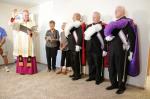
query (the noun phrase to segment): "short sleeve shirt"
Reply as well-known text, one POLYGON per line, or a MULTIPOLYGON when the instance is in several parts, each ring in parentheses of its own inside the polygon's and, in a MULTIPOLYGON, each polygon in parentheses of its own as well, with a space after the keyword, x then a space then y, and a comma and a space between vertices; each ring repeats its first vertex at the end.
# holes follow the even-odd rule
POLYGON ((6 32, 1 26, 0 28, 0 41, 5 37, 7 36, 6 32))

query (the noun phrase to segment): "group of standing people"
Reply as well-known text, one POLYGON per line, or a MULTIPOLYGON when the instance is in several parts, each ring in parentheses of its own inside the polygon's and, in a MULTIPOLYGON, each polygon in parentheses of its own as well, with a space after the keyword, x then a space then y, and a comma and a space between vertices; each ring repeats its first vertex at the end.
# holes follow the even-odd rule
MULTIPOLYGON (((62 23, 62 31, 59 36, 59 31, 55 29, 55 21, 51 20, 49 24, 50 29, 46 32, 45 38, 46 42, 46 53, 48 68, 48 72, 52 71, 50 70, 56 71, 56 61, 57 51, 60 50, 62 51, 61 60, 61 65, 60 70, 56 73, 58 74, 62 73, 67 74, 67 67, 72 67, 73 74, 69 76, 74 80, 78 80, 82 78, 83 68, 86 64, 87 60, 89 73, 88 79, 85 80, 88 82, 94 80, 96 85, 98 85, 104 81, 104 58, 107 54, 109 56, 108 60, 109 66, 109 76, 111 85, 106 88, 107 90, 118 89, 116 92, 118 94, 122 94, 126 89, 126 83, 128 74, 135 76, 139 74, 138 68, 139 64, 135 65, 133 64, 138 60, 138 56, 135 55, 135 53, 138 54, 137 39, 137 35, 134 26, 133 20, 125 16, 125 8, 121 6, 118 6, 115 11, 115 15, 117 20, 107 24, 101 21, 101 15, 98 11, 93 12, 92 18, 93 22, 88 25, 81 21, 81 17, 80 13, 74 13, 72 18, 73 22, 69 23, 62 23), (66 66, 66 69, 63 73, 63 66, 66 66), (132 69, 129 67, 132 66, 132 69), (131 61, 134 60, 134 62, 131 61)), ((10 20, 10 23, 13 28, 14 38, 14 54, 17 58, 16 65, 16 72, 22 74, 32 74, 37 73, 36 59, 34 55, 33 46, 33 40, 35 33, 33 29, 35 25, 33 21, 29 19, 29 14, 28 10, 23 10, 23 20, 17 20, 16 12, 10 20)), ((1 42, 0 45, 0 53, 2 56, 1 47, 1 42)), ((2 40, 1 35, 0 36, 0 40, 2 40)), ((0 31, 1 34, 4 33, 0 31)), ((4 35, 5 38, 5 34, 4 35)))
POLYGON ((58 30, 55 29, 55 21, 51 20, 49 23, 49 25, 50 29, 48 30, 47 31, 45 36, 46 44, 46 52, 47 62, 48 68, 48 72, 52 71, 50 70, 56 71, 56 59, 58 50, 61 50, 62 51, 61 60, 61 65, 60 70, 56 73, 58 74, 62 73, 67 74, 67 71, 70 69, 66 68, 71 66, 70 61, 70 52, 68 46, 68 41, 66 37, 65 36, 64 30, 66 25, 65 21, 64 24, 63 22, 61 29, 62 27, 62 31, 60 35, 59 34, 58 30), (67 66, 66 67, 65 71, 63 71, 63 66, 67 66))
MULTIPOLYGON (((117 20, 107 24, 101 21, 101 16, 99 12, 94 12, 93 15, 93 23, 90 24, 86 26, 81 20, 81 16, 78 12, 73 15, 73 21, 74 22, 65 24, 65 28, 63 28, 63 39, 65 38, 65 49, 67 45, 68 53, 64 54, 66 55, 72 56, 65 61, 71 59, 70 62, 73 72, 73 74, 69 76, 73 79, 71 80, 76 80, 81 79, 82 75, 82 62, 86 59, 88 64, 89 70, 89 75, 88 79, 86 79, 87 82, 95 80, 95 84, 98 85, 104 81, 104 58, 107 54, 109 57, 107 61, 109 62, 109 76, 111 84, 111 85, 106 88, 108 90, 118 89, 115 94, 122 94, 126 89, 126 87, 127 75, 136 76, 139 74, 139 66, 138 45, 137 32, 133 20, 125 16, 125 8, 121 6, 118 6, 115 11, 115 15, 117 20)), ((61 43, 61 48, 63 44, 61 43)), ((64 58, 61 59, 64 61, 64 58)), ((65 53, 63 52, 61 53, 63 54, 65 53)))
POLYGON ((61 67, 59 71, 56 73, 58 74, 62 73, 66 74, 68 70, 67 67, 69 67, 71 66, 73 71, 73 75, 70 75, 70 78, 71 76, 73 80, 77 80, 81 78, 81 65, 85 65, 85 53, 82 52, 85 51, 84 46, 85 46, 84 42, 83 35, 85 28, 86 28, 84 23, 80 22, 81 20, 81 16, 79 13, 75 13, 73 16, 73 22, 70 24, 68 24, 64 22, 62 25, 62 31, 59 37, 59 33, 58 30, 55 29, 55 23, 52 19, 49 23, 50 28, 46 33, 45 39, 46 41, 46 52, 48 67, 48 71, 50 72, 52 67, 53 72, 54 71, 56 70, 56 61, 57 51, 60 49, 62 51, 61 60, 61 67), (65 71, 63 72, 63 66, 67 66, 66 67, 65 71), (59 42, 59 38, 60 36, 60 40, 59 42), (76 27, 73 26, 76 25, 76 27))
MULTIPOLYGON (((95 84, 98 85, 104 81, 104 65, 105 67, 104 61, 104 57, 109 56, 108 60, 107 60, 109 64, 109 76, 111 84, 111 85, 106 88, 107 90, 118 89, 116 92, 118 94, 122 94, 126 89, 126 87, 127 75, 136 76, 139 74, 138 51, 138 45, 137 34, 133 20, 125 16, 125 8, 121 6, 118 6, 115 11, 115 15, 117 20, 107 24, 101 21, 101 15, 98 11, 93 12, 93 16, 92 17, 93 23, 87 25, 83 22, 81 21, 81 17, 80 13, 74 13, 72 18, 73 22, 71 23, 63 23, 62 28, 60 44, 60 48, 62 51, 62 55, 61 66, 65 66, 64 65, 65 58, 66 56, 66 67, 71 66, 73 71, 73 74, 69 76, 74 80, 77 80, 82 78, 82 74, 83 72, 82 68, 86 63, 86 59, 88 64, 89 75, 88 79, 86 79, 87 82, 95 80, 95 84)), ((46 36, 46 47, 48 66, 48 71, 52 70, 51 69, 51 63, 48 61, 51 61, 50 56, 52 57, 52 67, 55 72, 56 66, 55 68, 56 62, 56 57, 59 44, 58 42, 59 40, 59 34, 57 30, 53 29, 52 23, 54 25, 55 25, 55 21, 50 21, 50 27, 51 29, 47 31, 46 36), (51 47, 48 52, 47 48, 48 44, 50 44, 51 47), (55 46, 52 47, 53 43, 55 46)), ((61 67, 60 71, 56 74, 60 74, 62 71, 62 67, 61 67)))

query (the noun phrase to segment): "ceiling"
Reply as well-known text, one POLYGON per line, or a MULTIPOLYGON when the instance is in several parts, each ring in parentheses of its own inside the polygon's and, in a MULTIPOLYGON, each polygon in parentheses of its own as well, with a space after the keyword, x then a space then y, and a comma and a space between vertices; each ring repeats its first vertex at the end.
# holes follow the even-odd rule
POLYGON ((44 2, 49 1, 51 0, 0 0, 0 3, 4 3, 11 4, 15 5, 28 7, 32 7, 44 2))

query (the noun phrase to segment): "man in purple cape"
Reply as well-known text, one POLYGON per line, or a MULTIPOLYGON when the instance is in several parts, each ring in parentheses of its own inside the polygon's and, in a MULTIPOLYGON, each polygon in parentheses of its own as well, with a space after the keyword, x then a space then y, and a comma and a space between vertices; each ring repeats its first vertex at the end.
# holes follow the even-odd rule
POLYGON ((111 86, 110 86, 105 89, 110 90, 117 88, 118 88, 117 92, 115 93, 120 94, 122 94, 126 89, 125 85, 126 85, 127 78, 127 74, 131 75, 132 76, 137 76, 139 73, 139 55, 138 42, 137 31, 136 27, 131 19, 125 17, 125 11, 124 7, 118 6, 115 13, 118 20, 110 23, 110 24, 106 26, 105 31, 106 40, 110 42, 110 60, 109 75, 111 83, 111 86))
POLYGON ((105 34, 106 38, 110 39, 109 38, 109 37, 113 37, 112 32, 114 29, 121 29, 125 27, 125 25, 126 27, 128 23, 131 25, 134 31, 136 37, 135 42, 134 51, 132 59, 130 62, 130 63, 128 67, 128 75, 132 76, 133 77, 138 76, 140 72, 140 68, 139 64, 140 66, 139 59, 139 50, 138 35, 137 26, 134 24, 132 19, 126 18, 127 19, 122 19, 115 22, 112 22, 108 25, 107 26, 105 30, 105 34))

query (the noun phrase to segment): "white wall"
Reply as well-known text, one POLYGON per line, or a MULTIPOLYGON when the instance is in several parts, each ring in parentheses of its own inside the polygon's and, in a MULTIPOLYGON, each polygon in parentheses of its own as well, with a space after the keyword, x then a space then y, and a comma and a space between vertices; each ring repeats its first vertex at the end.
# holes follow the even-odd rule
MULTIPOLYGON (((7 39, 7 43, 6 41, 7 45, 8 55, 9 63, 10 63, 14 62, 12 53, 13 49, 13 44, 12 46, 13 42, 12 33, 10 26, 8 25, 8 21, 11 16, 11 13, 13 9, 17 8, 18 9, 22 9, 26 7, 21 7, 13 5, 2 3, 0 3, 0 14, 1 12, 0 17, 0 26, 4 28, 6 31, 8 36, 7 39)), ((3 64, 2 58, 0 56, 0 65, 3 64)))
MULTIPOLYGON (((87 17, 87 23, 90 23, 91 21, 91 16, 93 11, 97 11, 101 12, 102 16, 102 18, 105 22, 109 22, 109 21, 114 19, 114 10, 116 6, 121 5, 125 6, 128 12, 128 16, 134 19, 137 24, 139 28, 140 51, 140 62, 141 64, 140 71, 141 69, 140 74, 138 77, 129 77, 128 83, 134 85, 141 87, 144 87, 146 78, 147 63, 148 47, 148 34, 150 31, 149 26, 150 28, 150 20, 148 20, 150 15, 149 13, 148 15, 149 10, 148 9, 149 0, 103 0, 50 0, 52 1, 42 4, 39 6, 30 9, 35 13, 38 14, 39 20, 38 19, 39 25, 39 29, 40 33, 39 34, 39 38, 40 42, 38 48, 38 53, 39 53, 37 57, 39 62, 46 63, 45 50, 45 42, 44 37, 45 33, 48 28, 48 21, 52 19, 56 21, 56 28, 60 30, 61 23, 65 21, 67 22, 71 21, 72 15, 75 12, 79 12, 83 15, 87 17)), ((105 75, 107 79, 108 77, 108 73, 107 69, 105 75)))
MULTIPOLYGON (((149 29, 149 33, 148 31, 149 37, 149 49, 150 47, 150 27, 149 29)), ((150 19, 149 17, 148 25, 150 26, 150 19)), ((149 15, 150 17, 150 12, 149 15)))

